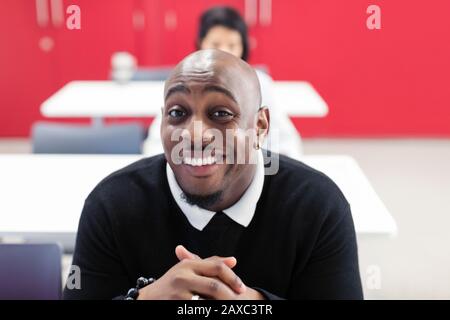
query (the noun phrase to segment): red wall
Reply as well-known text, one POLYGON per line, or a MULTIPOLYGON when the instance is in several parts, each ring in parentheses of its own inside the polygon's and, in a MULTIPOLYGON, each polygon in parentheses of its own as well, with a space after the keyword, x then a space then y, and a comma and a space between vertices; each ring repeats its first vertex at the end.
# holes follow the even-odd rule
POLYGON ((65 25, 58 27, 53 24, 51 18, 47 26, 39 27, 37 23, 35 1, 27 0, 0 0, 0 137, 28 136, 33 122, 37 120, 42 120, 39 109, 41 103, 70 80, 103 79, 108 79, 111 53, 115 51, 126 50, 134 53, 135 37, 131 24, 131 18, 133 10, 133 1, 115 0, 77 0, 63 1, 64 9, 71 4, 78 4, 81 8, 81 30, 68 30, 65 25), (45 36, 53 38, 54 44, 53 49, 47 52, 41 50, 39 46, 40 39, 45 36))
MULTIPOLYGON (((327 118, 319 120, 303 120, 296 123, 298 128, 309 135, 334 136, 450 136, 450 0, 418 1, 391 1, 300 1, 298 5, 299 18, 295 25, 298 35, 294 38, 274 36, 272 44, 265 43, 268 47, 283 48, 276 53, 272 51, 269 60, 289 61, 288 57, 295 57, 297 62, 289 64, 275 64, 271 66, 275 77, 291 79, 297 77, 311 81, 329 104, 330 113, 327 118), (377 3, 382 9, 382 30, 372 31, 365 28, 365 9, 369 3, 377 3)), ((280 7, 274 18, 283 21, 283 16, 289 13, 285 7, 280 7)))
MULTIPOLYGON (((272 26, 256 26, 250 31, 257 43, 250 62, 267 64, 275 79, 298 79, 310 81, 329 104, 330 112, 325 119, 294 119, 295 124, 304 136, 382 136, 429 136, 450 137, 450 7, 449 0, 417 1, 382 1, 287 0, 273 2, 272 26), (382 30, 369 31, 366 27, 366 7, 371 4, 380 5, 382 12, 382 30)), ((137 55, 141 64, 150 65, 175 63, 192 50, 199 12, 217 1, 207 0, 78 0, 64 1, 64 5, 77 4, 82 8, 82 31, 72 31, 51 26, 39 28, 36 23, 34 1, 24 0, 1 0, 0 5, 0 136, 27 136, 32 122, 40 118, 39 104, 66 82, 75 79, 107 79, 111 52, 126 49, 137 55), (55 48, 46 54, 38 48, 38 41, 44 34, 55 38, 55 48), (134 29, 131 16, 138 9, 146 15, 145 29, 134 29), (164 21, 166 12, 175 12, 177 23, 174 29, 167 30, 164 21)), ((243 11, 244 1, 230 0, 219 3, 231 3, 243 11)))

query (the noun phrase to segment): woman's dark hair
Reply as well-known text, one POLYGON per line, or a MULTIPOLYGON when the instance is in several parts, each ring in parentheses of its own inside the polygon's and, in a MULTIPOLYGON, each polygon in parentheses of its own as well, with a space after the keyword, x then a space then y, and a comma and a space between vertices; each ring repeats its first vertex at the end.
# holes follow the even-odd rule
POLYGON ((242 41, 243 51, 241 58, 245 61, 249 60, 248 59, 249 53, 249 48, 248 31, 247 26, 245 22, 239 13, 234 9, 230 7, 220 6, 216 6, 204 12, 200 18, 200 23, 197 41, 197 49, 199 49, 201 43, 208 33, 210 29, 216 26, 223 26, 236 31, 240 33, 242 41))

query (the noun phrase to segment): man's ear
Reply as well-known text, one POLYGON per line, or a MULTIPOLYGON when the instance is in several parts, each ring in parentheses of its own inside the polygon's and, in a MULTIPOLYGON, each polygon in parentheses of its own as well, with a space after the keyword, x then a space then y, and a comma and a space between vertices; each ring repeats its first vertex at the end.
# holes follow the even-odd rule
POLYGON ((257 120, 257 124, 256 124, 258 136, 260 137, 260 140, 261 144, 264 139, 268 135, 270 127, 270 113, 268 108, 264 106, 258 110, 257 120))

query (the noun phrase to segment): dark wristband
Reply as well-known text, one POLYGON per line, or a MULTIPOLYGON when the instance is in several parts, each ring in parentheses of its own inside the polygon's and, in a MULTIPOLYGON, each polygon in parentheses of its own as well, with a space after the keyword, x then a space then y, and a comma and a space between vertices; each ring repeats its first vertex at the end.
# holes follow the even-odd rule
POLYGON ((124 300, 135 300, 138 298, 139 294, 139 290, 149 285, 156 281, 154 280, 156 279, 152 278, 139 277, 136 282, 136 287, 134 288, 129 289, 127 294, 124 296, 124 300))

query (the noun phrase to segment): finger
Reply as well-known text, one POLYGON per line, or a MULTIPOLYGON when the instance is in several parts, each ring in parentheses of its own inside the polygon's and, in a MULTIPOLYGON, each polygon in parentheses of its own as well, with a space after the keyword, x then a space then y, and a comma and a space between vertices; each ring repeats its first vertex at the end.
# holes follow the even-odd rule
POLYGON ((234 268, 236 266, 237 262, 236 258, 234 257, 218 257, 230 268, 234 268))
POLYGON ((186 259, 201 259, 199 256, 193 253, 192 253, 183 246, 182 245, 178 245, 175 249, 175 252, 177 257, 180 261, 186 259))
MULTIPOLYGON (((201 259, 199 256, 191 252, 181 245, 178 245, 175 250, 176 255, 179 260, 181 261, 185 259, 197 259, 197 260, 201 259)), ((237 262, 236 258, 232 257, 220 257, 218 258, 223 259, 224 262, 228 267, 233 268, 236 266, 237 262)))
POLYGON ((209 299, 222 300, 232 300, 237 299, 238 295, 227 285, 218 279, 206 277, 198 275, 194 275, 191 280, 189 287, 193 295, 197 294, 201 296, 209 299))
POLYGON ((197 274, 209 277, 215 277, 219 279, 237 293, 241 293, 245 292, 246 288, 241 279, 236 275, 232 269, 225 264, 223 260, 218 257, 212 257, 207 259, 198 261, 192 261, 193 265, 192 266, 193 269, 197 274))

